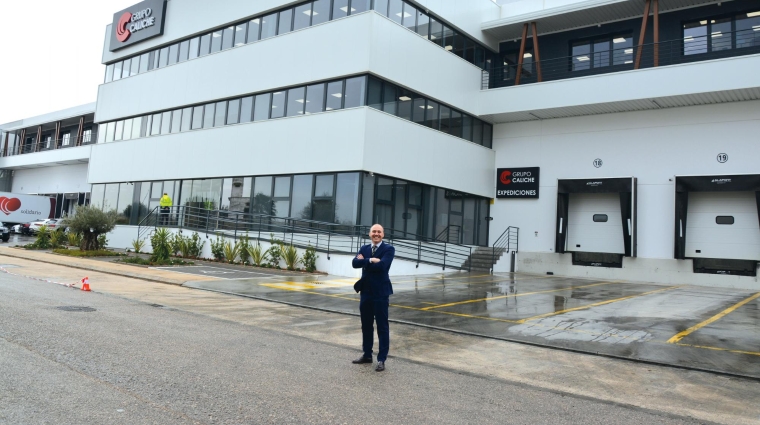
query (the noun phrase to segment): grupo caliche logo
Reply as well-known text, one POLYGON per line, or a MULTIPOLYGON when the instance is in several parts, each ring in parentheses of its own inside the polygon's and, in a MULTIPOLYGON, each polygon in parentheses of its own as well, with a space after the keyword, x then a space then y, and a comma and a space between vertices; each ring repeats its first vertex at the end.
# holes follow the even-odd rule
POLYGON ((496 198, 538 198, 539 192, 539 167, 532 167, 528 168, 501 168, 497 169, 497 183, 496 198))
POLYGON ((126 12, 122 15, 118 22, 116 29, 116 39, 122 43, 128 40, 131 34, 149 27, 155 25, 155 18, 152 14, 152 8, 146 8, 136 13, 126 12))
POLYGON ((9 198, 4 196, 0 198, 0 210, 7 215, 10 215, 10 213, 18 210, 21 206, 21 201, 17 198, 9 198))
POLYGON ((166 0, 146 0, 115 13, 113 16, 110 45, 110 51, 114 51, 131 45, 163 34, 166 8, 166 0))

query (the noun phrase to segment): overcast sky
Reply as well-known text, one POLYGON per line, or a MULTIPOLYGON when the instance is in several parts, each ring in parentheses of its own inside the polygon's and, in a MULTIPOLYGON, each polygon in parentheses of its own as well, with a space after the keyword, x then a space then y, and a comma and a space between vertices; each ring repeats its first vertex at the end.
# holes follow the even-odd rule
POLYGON ((28 0, 24 1, 0 0, 0 70, 0 124, 96 101, 98 85, 103 81, 104 67, 101 63, 105 27, 111 22, 114 13, 140 1, 138 0, 28 0))

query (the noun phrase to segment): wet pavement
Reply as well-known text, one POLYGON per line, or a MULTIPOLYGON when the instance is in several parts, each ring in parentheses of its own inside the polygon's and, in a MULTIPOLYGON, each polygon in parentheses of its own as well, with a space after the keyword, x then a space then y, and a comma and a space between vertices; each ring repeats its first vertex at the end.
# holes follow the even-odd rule
MULTIPOLYGON (((665 286, 660 285, 533 275, 459 273, 445 275, 398 277, 394 279, 390 315, 391 320, 482 336, 614 357, 717 372, 760 379, 760 293, 737 289, 711 288, 685 285, 665 286)), ((239 276, 225 280, 193 282, 185 286, 300 305, 325 310, 358 315, 359 297, 352 288, 355 279, 331 276, 239 276)))

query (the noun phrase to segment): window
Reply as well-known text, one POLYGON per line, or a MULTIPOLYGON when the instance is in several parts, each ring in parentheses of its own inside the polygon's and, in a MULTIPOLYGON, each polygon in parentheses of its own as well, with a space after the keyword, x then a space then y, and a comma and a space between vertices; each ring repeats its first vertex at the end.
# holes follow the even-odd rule
POLYGON ((291 200, 292 198, 291 212, 290 216, 293 217, 307 220, 312 218, 312 208, 311 203, 312 195, 313 175, 309 174, 310 175, 297 175, 293 177, 291 200))
POLYGON ((221 126, 225 124, 226 112, 226 107, 227 101, 223 101, 221 102, 217 102, 215 108, 216 114, 215 112, 214 125, 216 127, 221 126))
POLYGON ((242 98, 241 102, 239 123, 245 123, 250 122, 252 118, 253 104, 253 96, 242 98))
POLYGON ((292 31, 293 9, 287 9, 279 12, 279 20, 277 34, 279 35, 291 32, 292 31))
POLYGON ((130 71, 131 59, 127 59, 123 61, 122 66, 123 69, 121 79, 126 78, 130 76, 130 71))
POLYGON ((189 107, 182 110, 182 117, 179 131, 188 131, 191 129, 192 119, 192 114, 193 108, 189 107))
POLYGON ((351 0, 351 13, 352 15, 370 10, 370 0, 351 0))
POLYGON ((741 48, 756 47, 760 46, 760 10, 758 11, 750 12, 745 14, 741 14, 736 17, 736 24, 735 43, 737 48, 741 48))
POLYGON ((760 46, 760 11, 739 13, 731 17, 726 17, 710 19, 705 19, 684 23, 683 28, 684 56, 742 48, 760 46))
POLYGON ((215 103, 209 103, 204 106, 203 127, 204 129, 213 128, 214 119, 215 103))
POLYGON ((462 115, 459 111, 451 110, 450 129, 449 133, 457 137, 462 137, 462 115))
POLYGON ((179 44, 174 44, 170 46, 169 45, 168 61, 168 65, 176 64, 178 60, 179 48, 179 44))
POLYGON ((240 46, 245 44, 246 42, 247 23, 243 23, 235 26, 234 38, 234 46, 240 46))
POLYGON ((217 30, 211 33, 210 49, 210 53, 220 52, 222 47, 222 42, 223 30, 217 30))
POLYGON ((280 118, 285 116, 285 105, 286 91, 280 91, 278 92, 272 93, 272 98, 270 118, 280 118))
POLYGON ((160 134, 163 135, 169 134, 170 130, 171 122, 171 111, 167 111, 167 112, 162 113, 161 121, 160 134))
POLYGON ((345 103, 344 108, 350 108, 364 105, 364 101, 366 81, 366 76, 358 77, 346 79, 345 88, 345 103))
POLYGON ((229 49, 233 47, 235 29, 234 25, 229 27, 223 30, 221 50, 229 49))
POLYGON ((199 129, 203 127, 203 106, 197 106, 193 108, 192 119, 191 130, 199 129))
POLYGON ((64 133, 62 136, 61 142, 61 146, 69 146, 70 144, 70 133, 64 133))
POLYGON ((428 99, 426 110, 425 125, 438 131, 440 126, 439 117, 439 103, 429 100, 428 99))
POLYGON ((114 68, 114 64, 110 64, 106 66, 105 83, 110 83, 113 79, 114 68))
POLYGON ((593 222, 607 222, 608 220, 608 215, 606 214, 594 214, 593 217, 593 222))
POLYGON ((397 88, 397 97, 398 101, 397 110, 397 116, 404 119, 408 120, 412 120, 412 101, 414 94, 408 90, 397 88))
POLYGON ((257 18, 250 20, 248 26, 247 43, 250 43, 259 40, 260 30, 261 27, 259 18, 257 18))
POLYGON ((443 45, 444 38, 443 33, 443 26, 440 22, 433 18, 430 18, 430 40, 432 41, 441 47, 445 47, 443 45))
POLYGON ((382 81, 374 77, 370 77, 368 85, 367 104, 371 107, 382 111, 382 105, 383 83, 382 81))
POLYGON ((325 84, 322 83, 309 86, 306 89, 306 98, 305 113, 306 115, 314 113, 323 112, 324 110, 325 84))
POLYGON ((169 47, 164 47, 159 50, 158 55, 159 55, 158 64, 157 68, 162 68, 167 66, 169 62, 169 47))
POLYGON ((320 24, 326 22, 330 20, 330 0, 315 0, 313 3, 311 25, 315 25, 320 24))
POLYGON ((226 124, 236 124, 239 122, 240 104, 241 99, 235 99, 228 102, 228 107, 226 124))
POLYGON ((403 3, 401 0, 390 0, 389 2, 388 17, 400 25, 402 23, 403 3))
POLYGON ((188 58, 191 59, 197 58, 199 54, 199 49, 201 37, 196 37, 192 39, 191 39, 189 43, 189 47, 188 58))
POLYGON ((206 34, 200 37, 200 41, 199 56, 204 56, 208 54, 209 54, 210 50, 211 42, 211 34, 206 34))
POLYGON ((145 53, 140 56, 140 61, 139 66, 138 73, 143 73, 148 71, 150 59, 150 53, 145 53))
POLYGON ((347 16, 349 15, 348 6, 349 0, 333 0, 332 19, 336 19, 347 16))
POLYGON ((116 124, 115 128, 114 141, 118 141, 122 140, 123 126, 124 122, 122 121, 117 121, 116 124))
POLYGON ((185 40, 179 44, 179 55, 178 62, 183 62, 187 60, 188 59, 190 42, 189 40, 185 40))
POLYGON ((277 23, 277 13, 273 13, 262 18, 261 27, 261 40, 272 37, 276 35, 277 23))
POLYGON ((253 119, 254 121, 258 121, 265 120, 269 118, 270 103, 271 93, 266 93, 255 96, 255 103, 253 119))
POLYGON ((138 75, 139 73, 140 60, 140 56, 135 56, 137 57, 132 58, 131 68, 130 75, 133 76, 138 75))
POLYGON ((117 62, 113 65, 113 76, 112 81, 116 81, 121 79, 122 71, 122 62, 121 61, 117 62))
POLYGON ((298 30, 304 28, 309 27, 311 22, 312 7, 312 3, 307 3, 302 5, 295 8, 293 24, 293 30, 298 30))
POLYGON ((343 81, 335 81, 327 84, 326 109, 328 111, 333 110, 342 109, 343 89, 343 81))
POLYGON ((150 135, 152 136, 159 135, 161 131, 161 114, 159 113, 157 114, 153 114, 152 119, 152 123, 150 135))
POLYGON ((142 127, 143 117, 137 117, 132 120, 132 128, 131 135, 132 139, 142 137, 142 127))
POLYGON ((397 115, 397 88, 392 84, 385 82, 383 85, 383 111, 393 115, 397 115))
POLYGON ((721 225, 733 225, 735 221, 733 216, 716 216, 716 224, 721 225))
POLYGON ((305 96, 305 87, 298 87, 298 88, 289 89, 287 99, 288 97, 287 106, 287 117, 296 116, 304 114, 304 106, 306 101, 305 96))
MULTIPOLYGON (((595 68, 607 67, 613 65, 624 65, 633 63, 633 39, 631 34, 625 35, 615 35, 597 39, 573 42, 571 47, 572 63, 571 67, 572 71, 580 71, 595 68)), ((532 64, 532 54, 530 63, 532 64)))
POLYGON ((417 33, 424 38, 428 39, 429 37, 430 24, 430 20, 429 16, 419 9, 417 12, 417 33))
POLYGON ((176 133, 180 132, 182 119, 182 111, 183 110, 179 109, 172 112, 172 119, 170 132, 172 133, 176 133))
POLYGON ((413 104, 412 111, 412 121, 418 124, 424 124, 425 120, 425 114, 427 107, 426 103, 426 99, 423 98, 415 94, 415 97, 412 103, 413 104))
POLYGON ((374 10, 386 17, 388 16, 388 0, 374 0, 374 10))
POLYGON ((87 129, 83 130, 82 140, 82 144, 88 144, 92 142, 92 129, 87 129))
POLYGON ((403 7, 402 20, 402 25, 406 27, 412 31, 416 31, 416 23, 417 9, 412 6, 408 3, 404 3, 403 7))
POLYGON ((132 131, 133 119, 128 119, 124 121, 124 128, 123 133, 122 140, 128 140, 132 139, 132 131))

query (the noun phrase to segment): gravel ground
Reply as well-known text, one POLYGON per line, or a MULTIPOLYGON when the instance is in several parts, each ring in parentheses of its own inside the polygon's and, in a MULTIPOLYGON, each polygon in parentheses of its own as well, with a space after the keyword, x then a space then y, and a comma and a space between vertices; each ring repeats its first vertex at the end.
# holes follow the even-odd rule
POLYGON ((496 379, 465 374, 439 367, 390 358, 385 373, 376 373, 371 366, 350 364, 360 351, 269 330, 224 321, 98 293, 88 293, 0 273, 0 424, 183 424, 306 423, 501 424, 686 424, 694 421, 513 384, 496 379), (95 308, 90 312, 60 310, 63 305, 95 308))

